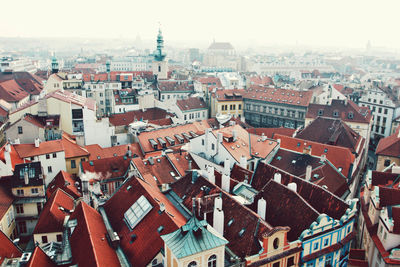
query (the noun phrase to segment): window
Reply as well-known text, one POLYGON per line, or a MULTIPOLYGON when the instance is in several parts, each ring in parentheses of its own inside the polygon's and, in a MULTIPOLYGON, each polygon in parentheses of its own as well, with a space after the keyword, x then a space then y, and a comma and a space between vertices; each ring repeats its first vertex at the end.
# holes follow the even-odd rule
POLYGON ((48 166, 48 173, 52 173, 52 167, 50 166, 48 166))
POLYGON ((280 267, 280 262, 279 261, 274 263, 273 263, 272 267, 280 267))
POLYGON ((313 248, 313 250, 317 250, 319 245, 318 246, 318 242, 315 242, 313 248))
POLYGON ((56 238, 57 240, 57 242, 62 242, 62 235, 61 234, 57 234, 56 238))
POLYGON ((391 161, 390 159, 386 159, 384 162, 384 166, 386 167, 390 165, 391 161))
POLYGON ((71 167, 72 169, 76 168, 76 164, 75 160, 71 160, 71 167))
POLYGON ((23 130, 22 126, 18 126, 18 134, 23 134, 23 130))
POLYGON ((206 145, 205 144, 205 140, 204 139, 200 140, 202 141, 202 146, 206 145))
POLYGON ((46 159, 50 159, 50 154, 46 154, 46 159))
POLYGON ((151 209, 152 207, 148 200, 147 200, 145 196, 141 196, 129 209, 125 212, 124 217, 127 223, 132 230, 140 221, 151 209))
POLYGON ((102 184, 101 185, 101 190, 103 193, 107 193, 108 192, 108 188, 106 183, 102 184))
POLYGON ((197 267, 197 262, 195 261, 193 261, 189 263, 188 266, 189 267, 197 267))
POLYGON ((208 267, 216 267, 217 265, 217 257, 214 253, 214 255, 211 255, 208 259, 208 267))
POLYGON ((48 243, 48 239, 47 236, 42 236, 41 239, 42 239, 42 243, 48 243))
POLYGON ((34 194, 38 194, 39 192, 38 193, 38 188, 31 188, 31 193, 34 194))
POLYGON ((37 203, 37 208, 38 214, 40 214, 42 209, 42 203, 37 203))
POLYGON ((279 239, 277 238, 275 238, 273 242, 273 245, 274 249, 278 249, 279 245, 279 239))
POLYGON ((329 242, 329 238, 326 238, 324 241, 324 247, 328 246, 329 242))
POLYGON ((52 157, 55 158, 57 157, 57 154, 55 153, 53 153, 52 157))
POLYGON ((294 263, 294 256, 293 256, 289 258, 288 257, 287 264, 288 267, 296 265, 294 263))
POLYGON ((25 221, 21 221, 17 223, 19 224, 18 225, 19 233, 22 234, 23 234, 27 232, 27 228, 26 223, 25 221))
POLYGON ((387 238, 387 232, 385 230, 384 236, 384 240, 388 239, 387 238))
POLYGON ((238 109, 241 110, 242 106, 241 108, 241 104, 239 104, 238 109))
POLYGON ((325 262, 325 266, 330 266, 331 264, 332 259, 332 255, 328 255, 327 257, 326 255, 325 262))
POLYGON ((24 213, 23 204, 16 204, 15 207, 16 209, 16 213, 19 214, 23 214, 24 213))
POLYGON ((388 109, 386 107, 384 110, 384 114, 387 114, 388 113, 388 109))
POLYGON ((215 144, 212 144, 212 150, 215 150, 215 144))
POLYGON ((18 189, 16 190, 17 192, 18 197, 19 196, 23 196, 24 194, 24 190, 22 189, 18 189))

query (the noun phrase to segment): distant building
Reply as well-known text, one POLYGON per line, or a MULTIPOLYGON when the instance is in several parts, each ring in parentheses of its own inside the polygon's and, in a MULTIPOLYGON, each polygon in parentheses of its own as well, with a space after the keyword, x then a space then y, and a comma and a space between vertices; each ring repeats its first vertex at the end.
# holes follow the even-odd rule
POLYGON ((154 55, 153 65, 152 67, 153 73, 157 78, 159 80, 164 80, 168 78, 168 63, 165 59, 166 55, 164 51, 163 50, 164 46, 164 42, 161 30, 160 28, 159 31, 157 38, 157 48, 154 52, 153 57, 154 55))
POLYGON ((176 101, 176 105, 172 109, 180 120, 183 122, 192 122, 196 120, 204 120, 208 118, 208 108, 204 100, 198 97, 190 97, 186 99, 180 99, 176 101))
POLYGON ((400 167, 400 127, 398 127, 395 133, 387 137, 380 139, 377 147, 375 153, 377 156, 377 162, 376 171, 382 171, 386 168, 393 164, 400 167))

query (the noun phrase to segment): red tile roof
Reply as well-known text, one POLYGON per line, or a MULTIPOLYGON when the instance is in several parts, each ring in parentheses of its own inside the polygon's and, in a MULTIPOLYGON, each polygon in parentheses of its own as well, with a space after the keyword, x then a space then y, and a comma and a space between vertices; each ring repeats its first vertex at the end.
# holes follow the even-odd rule
POLYGON ((124 113, 114 114, 110 116, 109 120, 110 124, 114 125, 115 126, 124 126, 139 120, 145 120, 152 121, 162 119, 173 116, 173 114, 169 113, 162 109, 158 108, 152 108, 144 110, 129 111, 124 113))
POLYGON ((242 89, 225 89, 223 90, 216 90, 213 94, 216 98, 217 101, 242 101, 243 99, 243 95, 245 95, 246 91, 242 89))
POLYGON ((0 73, 0 84, 1 82, 2 81, 13 80, 24 90, 29 94, 34 95, 39 95, 43 87, 42 83, 43 79, 35 75, 28 72, 14 72, 11 74, 0 73))
POLYGON ((160 91, 169 92, 181 91, 183 92, 190 91, 194 91, 194 87, 193 82, 189 81, 175 81, 170 80, 166 81, 159 81, 157 85, 157 87, 160 91))
POLYGON ((217 77, 198 77, 200 78, 196 78, 196 80, 205 85, 210 86, 216 87, 218 88, 222 88, 222 84, 219 78, 217 77))
POLYGON ((39 246, 36 246, 34 251, 31 257, 27 266, 28 267, 39 267, 37 266, 44 267, 55 267, 57 266, 47 255, 39 246))
MULTIPOLYGON (((10 145, 11 152, 10 153, 11 163, 13 171, 15 167, 15 165, 19 164, 24 163, 24 161, 23 157, 20 157, 13 145, 10 145)), ((0 149, 0 159, 4 164, 5 162, 6 164, 4 155, 7 144, 7 143, 2 147, 0 149)))
POLYGON ((180 175, 175 169, 170 162, 167 157, 163 156, 158 156, 160 157, 144 159, 138 158, 133 159, 133 162, 137 169, 140 174, 147 182, 153 185, 159 185, 172 183, 178 179, 180 175))
POLYGON ((359 153, 362 146, 358 149, 359 144, 364 140, 360 135, 353 130, 345 123, 339 119, 335 119, 323 117, 318 117, 301 131, 297 133, 296 138, 312 141, 320 143, 327 144, 349 148, 353 152, 359 153))
POLYGON ((371 111, 366 107, 360 107, 356 105, 353 101, 349 100, 345 101, 346 100, 337 100, 333 99, 331 105, 310 104, 307 111, 306 118, 316 118, 320 116, 332 118, 337 118, 347 122, 364 123, 370 123, 372 116, 371 111), (338 116, 334 116, 334 112, 338 112, 338 116))
POLYGON ((121 145, 103 148, 99 145, 97 144, 89 145, 85 146, 85 148, 89 153, 89 160, 94 160, 101 159, 110 158, 118 156, 123 156, 127 155, 128 148, 130 150, 131 150, 132 157, 137 157, 135 156, 142 157, 143 155, 140 148, 140 147, 138 143, 133 143, 131 144, 121 145))
POLYGON ((150 263, 157 254, 164 248, 164 244, 160 236, 166 234, 173 232, 186 223, 186 219, 181 214, 161 192, 156 188, 137 178, 133 177, 128 181, 105 203, 104 208, 106 212, 114 231, 118 232, 121 247, 130 262, 135 264, 135 266, 145 266, 150 263), (127 225, 124 219, 124 213, 142 196, 146 197, 152 207, 145 217, 131 230, 127 225), (161 203, 165 206, 164 212, 159 212, 161 203), (158 231, 162 225, 161 233, 158 231))
POLYGON ((63 135, 61 142, 65 152, 65 158, 67 159, 72 158, 89 156, 89 153, 86 148, 82 147, 77 144, 75 140, 70 139, 67 135, 63 135))
POLYGON ((64 151, 64 146, 63 148, 62 140, 54 140, 50 141, 40 142, 39 147, 35 147, 35 144, 14 144, 13 146, 16 151, 21 158, 29 158, 29 157, 41 155, 54 153, 62 151, 64 151))
POLYGON ((75 199, 81 198, 81 194, 75 185, 75 182, 71 175, 71 174, 61 170, 54 178, 51 182, 47 187, 46 194, 46 195, 49 199, 53 193, 58 189, 62 190, 71 196, 75 199))
POLYGON ((186 111, 202 109, 207 109, 207 106, 203 99, 202 99, 198 97, 189 97, 191 98, 177 100, 176 103, 178 107, 181 111, 186 111))
POLYGON ((319 143, 305 140, 297 138, 276 134, 273 139, 281 139, 280 147, 286 149, 302 153, 306 149, 311 145, 311 155, 317 156, 326 155, 326 157, 337 169, 342 168, 341 172, 344 176, 348 177, 350 169, 350 165, 354 163, 355 159, 355 155, 351 151, 349 148, 342 147, 324 144, 319 143))
POLYGON ((36 126, 41 128, 52 127, 57 127, 59 126, 59 122, 60 116, 58 115, 49 115, 44 117, 36 115, 28 114, 28 113, 24 115, 23 119, 28 122, 36 126), (50 122, 50 126, 49 124, 50 122))
POLYGON ((18 258, 22 256, 21 250, 1 231, 0 232, 0 245, 1 243, 0 250, 0 264, 2 264, 5 258, 11 259, 14 258, 18 258))
POLYGON ((0 183, 0 219, 1 221, 4 217, 9 208, 11 207, 14 200, 14 198, 11 193, 6 187, 3 182, 1 185, 0 183))
POLYGON ((189 160, 192 160, 192 169, 196 168, 195 162, 187 151, 181 151, 180 153, 177 151, 173 153, 167 153, 166 156, 168 159, 178 172, 180 176, 184 176, 185 175, 189 165, 189 160))
POLYGON ((296 131, 296 129, 294 129, 281 127, 279 128, 251 128, 247 129, 248 132, 254 134, 259 135, 259 136, 263 135, 269 138, 272 138, 277 139, 273 137, 277 134, 291 137, 296 131))
POLYGON ((94 209, 82 201, 81 201, 76 208, 69 220, 77 219, 77 224, 69 239, 70 240, 73 263, 71 264, 77 264, 80 266, 102 266, 106 267, 121 266, 116 253, 107 241, 107 231, 101 215, 94 209))
POLYGON ((387 137, 380 139, 375 153, 378 155, 382 155, 394 157, 400 157, 400 138, 399 136, 400 126, 395 130, 397 131, 393 134, 387 137))
POLYGON ((248 78, 250 82, 251 85, 255 84, 256 85, 272 85, 274 84, 272 78, 267 76, 252 76, 248 78))
MULTIPOLYGON (((154 141, 159 142, 157 138, 163 138, 164 141, 166 136, 171 138, 175 141, 175 145, 179 145, 179 140, 174 136, 175 134, 179 135, 183 138, 182 134, 185 133, 190 135, 189 132, 192 131, 198 135, 204 134, 205 130, 210 127, 206 120, 201 121, 197 121, 192 123, 159 129, 147 132, 141 132, 138 136, 139 142, 144 154, 155 151, 149 141, 151 139, 156 140, 154 141)), ((167 140, 166 147, 170 147, 170 144, 167 140)), ((158 150, 161 150, 161 145, 158 143, 158 150)), ((188 142, 185 137, 184 142, 188 142)))
POLYGON ((126 177, 131 163, 131 158, 123 156, 116 156, 118 157, 107 158, 95 160, 81 162, 82 166, 82 173, 96 173, 98 180, 105 180, 109 179, 116 178, 126 177))
POLYGON ((5 81, 0 81, 0 99, 3 99, 8 102, 18 102, 27 97, 29 94, 18 85, 15 80, 9 80, 5 81))
POLYGON ((254 89, 250 88, 244 95, 243 98, 261 101, 277 103, 290 105, 301 106, 307 107, 311 101, 312 95, 312 91, 301 91, 286 89, 270 88, 258 89, 254 89))
POLYGON ((64 228, 63 226, 65 217, 68 216, 75 206, 74 202, 74 198, 66 193, 62 190, 58 188, 52 195, 45 205, 41 213, 34 230, 33 234, 51 233, 58 232, 63 232, 64 228))
MULTIPOLYGON (((136 77, 137 76, 144 78, 148 80, 153 80, 154 78, 152 71, 112 71, 110 74, 111 81, 126 81, 122 79, 119 78, 121 78, 120 74, 130 74, 136 77)), ((107 81, 108 79, 108 74, 106 73, 96 73, 98 74, 83 73, 83 79, 85 82, 96 81, 107 81)))
POLYGON ((62 91, 60 90, 56 90, 46 95, 46 98, 54 98, 64 102, 74 104, 82 107, 86 107, 91 110, 95 110, 96 108, 96 101, 90 98, 83 97, 73 93, 66 90, 62 91))
POLYGON ((258 136, 249 133, 239 125, 235 125, 233 126, 225 127, 221 129, 215 130, 214 129, 213 133, 216 138, 219 132, 223 133, 223 140, 222 144, 237 162, 240 162, 241 155, 245 156, 248 160, 255 156, 261 158, 266 158, 273 150, 278 144, 275 140, 269 139, 263 139, 258 136), (236 131, 237 135, 237 141, 229 141, 229 136, 232 140, 233 136, 232 131, 236 131), (251 143, 249 145, 249 138, 251 143))

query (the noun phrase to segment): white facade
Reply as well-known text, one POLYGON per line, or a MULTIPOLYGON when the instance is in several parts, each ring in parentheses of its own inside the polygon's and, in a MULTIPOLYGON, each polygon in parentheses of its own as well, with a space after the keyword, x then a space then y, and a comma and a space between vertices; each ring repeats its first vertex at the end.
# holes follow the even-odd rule
POLYGON ((90 98, 95 100, 97 105, 97 115, 102 116, 107 114, 111 114, 115 112, 115 105, 114 90, 121 90, 121 83, 117 82, 87 82, 84 86, 86 93, 86 98, 90 98))
POLYGON ((65 152, 63 151, 59 151, 54 153, 39 155, 32 157, 24 158, 27 160, 34 162, 39 161, 41 164, 43 170, 43 174, 45 178, 45 185, 47 186, 61 170, 66 171, 65 152))
POLYGON ((115 127, 110 125, 109 123, 109 119, 108 118, 104 118, 102 119, 97 121, 91 120, 85 120, 84 123, 84 129, 85 133, 84 138, 84 145, 98 144, 102 147, 112 147, 111 138, 115 133, 115 127))

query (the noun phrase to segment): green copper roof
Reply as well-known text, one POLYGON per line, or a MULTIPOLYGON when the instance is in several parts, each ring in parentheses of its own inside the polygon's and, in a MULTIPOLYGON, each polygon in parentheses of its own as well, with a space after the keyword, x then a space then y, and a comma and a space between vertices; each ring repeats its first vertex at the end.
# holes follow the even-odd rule
POLYGON ((195 254, 218 247, 224 245, 228 244, 228 241, 210 232, 207 228, 207 222, 198 220, 193 216, 186 224, 179 229, 172 233, 161 236, 165 243, 171 250, 177 258, 181 258, 195 254))

